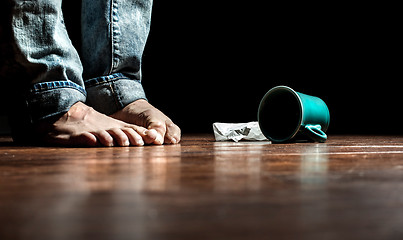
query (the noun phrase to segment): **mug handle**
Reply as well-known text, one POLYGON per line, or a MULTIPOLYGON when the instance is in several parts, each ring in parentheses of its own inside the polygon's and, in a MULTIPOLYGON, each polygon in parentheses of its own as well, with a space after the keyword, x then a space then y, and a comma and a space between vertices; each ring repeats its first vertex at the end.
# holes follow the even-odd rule
POLYGON ((314 125, 308 124, 304 126, 306 131, 305 131, 310 138, 315 141, 323 143, 324 142, 327 140, 327 135, 321 129, 321 125, 314 125))

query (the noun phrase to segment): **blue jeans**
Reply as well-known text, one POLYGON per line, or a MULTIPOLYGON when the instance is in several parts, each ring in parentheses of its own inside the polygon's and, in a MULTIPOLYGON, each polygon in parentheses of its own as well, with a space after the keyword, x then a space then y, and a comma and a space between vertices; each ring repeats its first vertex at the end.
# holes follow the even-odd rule
POLYGON ((111 114, 121 109, 133 101, 146 98, 141 82, 141 59, 149 31, 151 16, 152 0, 82 0, 81 12, 82 26, 82 48, 80 57, 73 45, 65 28, 61 5, 63 0, 10 0, 13 5, 11 27, 15 59, 21 70, 25 72, 26 79, 19 80, 20 91, 24 91, 25 115, 31 123, 67 112, 74 103, 81 101, 105 114, 111 114))

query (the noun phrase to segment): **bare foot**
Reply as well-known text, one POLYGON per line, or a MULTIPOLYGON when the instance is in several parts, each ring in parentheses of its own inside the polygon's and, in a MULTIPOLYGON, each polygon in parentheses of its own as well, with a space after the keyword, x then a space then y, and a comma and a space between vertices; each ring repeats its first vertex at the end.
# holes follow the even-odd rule
POLYGON ((46 143, 51 144, 75 146, 75 145, 86 146, 127 146, 131 145, 138 146, 155 142, 155 141, 159 134, 155 131, 150 131, 145 128, 117 120, 100 113, 81 102, 78 102, 72 106, 68 112, 56 118, 38 123, 36 129, 38 136, 42 136, 42 140, 46 143))
POLYGON ((141 99, 131 103, 121 110, 111 115, 110 116, 116 119, 129 123, 135 124, 144 127, 148 129, 155 129, 160 135, 153 144, 161 144, 165 143, 170 144, 175 144, 180 142, 181 138, 181 131, 179 127, 172 122, 172 120, 159 110, 145 100, 141 99))

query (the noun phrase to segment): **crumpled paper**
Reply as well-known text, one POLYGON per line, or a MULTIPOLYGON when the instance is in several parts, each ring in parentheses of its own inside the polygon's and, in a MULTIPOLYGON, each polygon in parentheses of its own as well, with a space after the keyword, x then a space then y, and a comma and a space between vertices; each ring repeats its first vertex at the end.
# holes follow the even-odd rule
POLYGON ((237 142, 241 140, 262 141, 267 139, 263 134, 260 129, 258 122, 251 122, 247 123, 213 123, 213 129, 216 141, 226 141, 231 140, 237 142))

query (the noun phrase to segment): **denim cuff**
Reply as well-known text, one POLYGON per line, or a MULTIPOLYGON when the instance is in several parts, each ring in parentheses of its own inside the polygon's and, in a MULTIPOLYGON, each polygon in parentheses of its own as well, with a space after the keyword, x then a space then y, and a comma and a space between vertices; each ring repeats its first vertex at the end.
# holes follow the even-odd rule
POLYGON ((26 100, 27 105, 29 114, 32 122, 48 118, 68 111, 72 105, 79 101, 86 102, 86 92, 84 88, 77 84, 69 81, 54 81, 52 82, 46 82, 34 84, 30 90, 26 100))
POLYGON ((125 75, 121 73, 116 73, 111 75, 99 77, 91 79, 85 81, 85 83, 87 94, 87 104, 92 107, 96 110, 107 115, 112 114, 123 108, 129 104, 137 100, 142 99, 147 100, 140 80, 132 79, 125 75))

